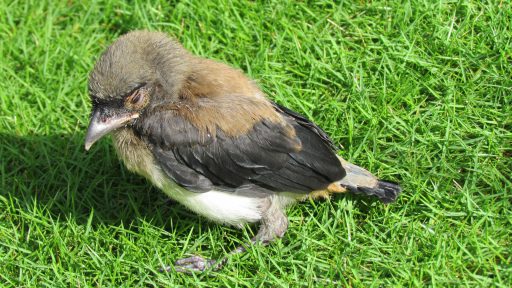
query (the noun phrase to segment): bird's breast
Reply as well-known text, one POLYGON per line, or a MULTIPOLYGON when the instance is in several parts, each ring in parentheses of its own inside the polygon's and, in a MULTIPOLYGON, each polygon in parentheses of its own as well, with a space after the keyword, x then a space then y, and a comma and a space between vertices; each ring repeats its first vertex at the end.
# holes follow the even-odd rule
POLYGON ((113 143, 116 151, 119 157, 130 171, 140 174, 150 180, 153 184, 161 189, 164 181, 162 172, 156 173, 156 164, 154 160, 154 157, 144 142, 138 137, 134 133, 130 128, 124 128, 113 132, 113 143))
POLYGON ((134 134, 131 129, 126 128, 114 132, 113 137, 114 146, 118 155, 123 161, 126 167, 131 171, 140 174, 146 178, 170 197, 174 199, 194 212, 216 222, 239 226, 245 223, 257 222, 261 219, 263 211, 266 205, 265 199, 249 197, 234 194, 229 192, 213 190, 208 192, 198 193, 189 191, 178 185, 166 175, 155 160, 153 155, 144 142, 134 134))

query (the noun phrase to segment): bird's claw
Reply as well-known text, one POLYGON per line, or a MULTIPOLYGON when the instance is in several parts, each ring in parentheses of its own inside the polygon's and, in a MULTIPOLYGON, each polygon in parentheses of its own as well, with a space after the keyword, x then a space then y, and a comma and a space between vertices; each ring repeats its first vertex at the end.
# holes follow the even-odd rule
MULTIPOLYGON (((178 272, 186 273, 201 272, 213 267, 216 271, 215 267, 214 267, 217 261, 203 258, 199 256, 194 256, 186 258, 180 259, 175 262, 175 270, 178 272)), ((168 271, 167 266, 165 270, 168 271)))

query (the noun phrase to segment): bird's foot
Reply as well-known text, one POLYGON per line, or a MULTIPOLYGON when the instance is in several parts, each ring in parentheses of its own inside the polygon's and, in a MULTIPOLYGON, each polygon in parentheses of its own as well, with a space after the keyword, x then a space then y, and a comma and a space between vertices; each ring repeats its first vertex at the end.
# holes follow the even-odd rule
MULTIPOLYGON (((177 260, 174 265, 176 272, 191 274, 195 272, 202 272, 208 270, 217 271, 225 265, 231 255, 239 254, 245 252, 249 246, 259 243, 266 246, 276 238, 282 238, 287 229, 288 225, 288 220, 284 214, 280 209, 269 211, 273 214, 268 213, 267 217, 263 220, 257 235, 248 243, 237 247, 222 258, 218 260, 205 259, 199 256, 194 256, 177 260)), ((172 268, 168 266, 160 270, 169 272, 172 268)))
MULTIPOLYGON (((196 272, 202 272, 211 268, 215 271, 219 269, 221 265, 216 265, 219 264, 216 260, 206 259, 199 256, 194 256, 190 257, 177 260, 174 265, 175 270, 178 272, 190 274, 196 272)), ((172 267, 168 266, 161 270, 169 272, 172 267)))

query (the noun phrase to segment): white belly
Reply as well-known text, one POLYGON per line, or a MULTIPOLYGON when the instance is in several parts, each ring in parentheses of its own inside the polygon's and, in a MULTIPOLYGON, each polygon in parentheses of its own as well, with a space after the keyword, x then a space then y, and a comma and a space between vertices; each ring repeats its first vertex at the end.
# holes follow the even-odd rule
POLYGON ((201 193, 190 192, 174 183, 156 164, 152 154, 147 148, 145 144, 136 137, 131 129, 120 129, 113 133, 114 145, 118 154, 125 164, 128 169, 137 173, 145 177, 169 196, 182 204, 194 212, 214 221, 228 224, 236 226, 259 221, 262 217, 262 207, 264 200, 261 198, 255 198, 245 197, 228 192, 216 191, 212 191, 201 193))
POLYGON ((182 204, 194 212, 216 222, 228 224, 236 226, 240 226, 246 223, 252 223, 261 220, 262 216, 262 212, 263 198, 252 198, 245 196, 236 195, 232 193, 212 190, 207 192, 197 193, 189 191, 179 186, 167 177, 162 170, 158 167, 153 166, 152 173, 145 175, 152 183, 163 191, 169 196, 182 204))
POLYGON ((211 191, 201 193, 187 192, 164 191, 171 197, 175 199, 191 210, 207 218, 217 222, 238 226, 248 223, 252 223, 261 220, 262 216, 261 211, 261 199, 255 198, 250 198, 231 194, 230 192, 211 191))

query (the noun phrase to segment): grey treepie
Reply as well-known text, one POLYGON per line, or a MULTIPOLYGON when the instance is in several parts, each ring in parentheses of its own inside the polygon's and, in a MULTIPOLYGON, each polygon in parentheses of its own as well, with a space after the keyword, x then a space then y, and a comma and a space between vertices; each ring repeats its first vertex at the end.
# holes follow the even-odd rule
MULTIPOLYGON (((103 136, 111 133, 116 151, 128 169, 143 176, 169 196, 196 213, 216 222, 241 227, 247 223, 259 223, 259 231, 250 243, 267 243, 284 235, 289 225, 284 207, 308 198, 328 197, 333 193, 347 192, 375 196, 385 204, 394 201, 402 190, 397 184, 379 180, 365 169, 347 162, 336 154, 337 148, 323 130, 303 116, 268 99, 255 83, 240 71, 225 64, 192 55, 176 41, 159 32, 135 31, 120 37, 100 57, 89 77, 89 92, 92 103, 91 117, 85 141, 86 150, 103 136)), ((195 256, 175 261, 176 271, 189 271, 221 268, 226 258, 216 261, 195 256)), ((241 253, 246 249, 242 245, 231 253, 241 253)))

